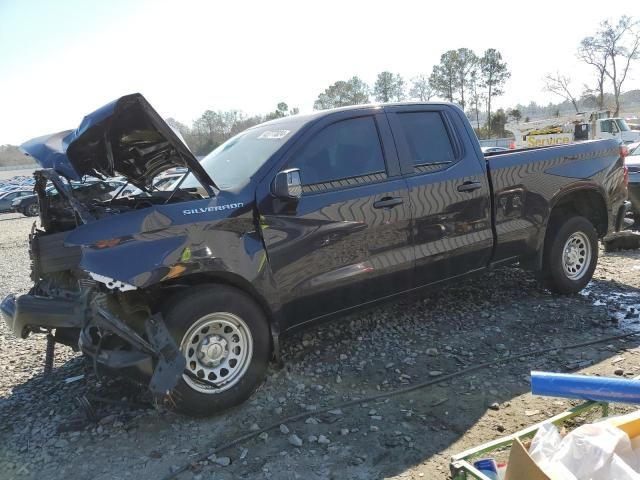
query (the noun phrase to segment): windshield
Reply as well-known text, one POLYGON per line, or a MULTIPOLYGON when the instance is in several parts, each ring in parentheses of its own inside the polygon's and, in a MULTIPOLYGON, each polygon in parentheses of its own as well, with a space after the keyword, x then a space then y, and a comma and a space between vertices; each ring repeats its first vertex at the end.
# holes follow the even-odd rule
POLYGON ((630 129, 625 119, 618 119, 617 118, 616 123, 620 131, 630 131, 630 129))
MULTIPOLYGON (((202 160, 201 164, 219 188, 228 189, 245 184, 272 155, 291 138, 294 133, 301 125, 300 123, 289 122, 256 127, 244 131, 228 140, 214 150, 202 160)), ((197 187, 198 183, 191 173, 183 183, 181 188, 188 188, 197 187)))

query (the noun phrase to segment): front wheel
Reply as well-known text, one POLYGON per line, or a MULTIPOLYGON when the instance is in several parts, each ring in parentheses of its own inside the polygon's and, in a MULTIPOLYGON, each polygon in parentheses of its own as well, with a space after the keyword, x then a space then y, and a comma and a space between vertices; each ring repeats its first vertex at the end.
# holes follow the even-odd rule
POLYGON ((234 288, 224 285, 197 287, 171 301, 164 314, 165 323, 178 344, 186 360, 186 370, 176 388, 173 397, 176 411, 190 415, 201 416, 215 414, 236 405, 247 399, 263 379, 270 359, 271 345, 268 323, 263 311, 249 296, 234 288))
POLYGON ((555 293, 566 294, 579 292, 588 284, 592 277, 597 263, 598 255, 598 240, 597 233, 591 222, 583 216, 555 218, 550 222, 545 242, 541 276, 545 287, 555 293))

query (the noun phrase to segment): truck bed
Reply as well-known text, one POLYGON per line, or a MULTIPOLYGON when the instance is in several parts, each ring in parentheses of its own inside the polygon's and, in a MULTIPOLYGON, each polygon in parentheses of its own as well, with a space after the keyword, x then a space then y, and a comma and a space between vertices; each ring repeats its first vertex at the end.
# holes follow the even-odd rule
POLYGON ((503 262, 529 254, 534 257, 541 249, 551 209, 560 202, 567 201, 573 195, 579 195, 578 201, 570 208, 585 209, 596 209, 601 211, 601 220, 596 227, 601 236, 614 229, 623 203, 626 198, 626 191, 623 187, 623 160, 616 140, 596 140, 574 144, 496 152, 486 155, 486 162, 491 184, 495 235, 495 248, 492 262, 503 262))

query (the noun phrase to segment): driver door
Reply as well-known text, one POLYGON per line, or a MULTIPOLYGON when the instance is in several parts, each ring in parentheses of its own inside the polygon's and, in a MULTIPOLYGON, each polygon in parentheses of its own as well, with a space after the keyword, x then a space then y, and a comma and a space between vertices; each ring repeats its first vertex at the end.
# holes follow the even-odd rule
POLYGON ((339 119, 316 126, 297 142, 281 170, 299 168, 303 187, 300 199, 285 201, 275 198, 265 199, 260 206, 263 234, 270 265, 281 299, 285 316, 291 326, 377 300, 412 287, 414 255, 410 239, 410 207, 406 182, 401 176, 386 117, 382 114, 353 116, 355 112, 344 112, 339 119))

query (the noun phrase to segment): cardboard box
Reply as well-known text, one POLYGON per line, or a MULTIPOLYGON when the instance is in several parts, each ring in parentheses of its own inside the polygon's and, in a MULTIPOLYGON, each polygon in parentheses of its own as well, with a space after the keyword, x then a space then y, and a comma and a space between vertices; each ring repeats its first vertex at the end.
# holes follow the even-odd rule
POLYGON ((510 452, 504 480, 551 480, 538 466, 530 456, 527 449, 520 440, 516 439, 512 444, 510 452))
MULTIPOLYGON (((516 439, 512 444, 509 456, 507 468, 505 475, 504 480, 561 480, 567 477, 561 472, 554 472, 549 476, 541 470, 528 453, 528 449, 524 446, 520 440, 516 439)), ((640 411, 626 415, 603 420, 613 425, 627 433, 632 442, 632 446, 640 448, 640 411)))

